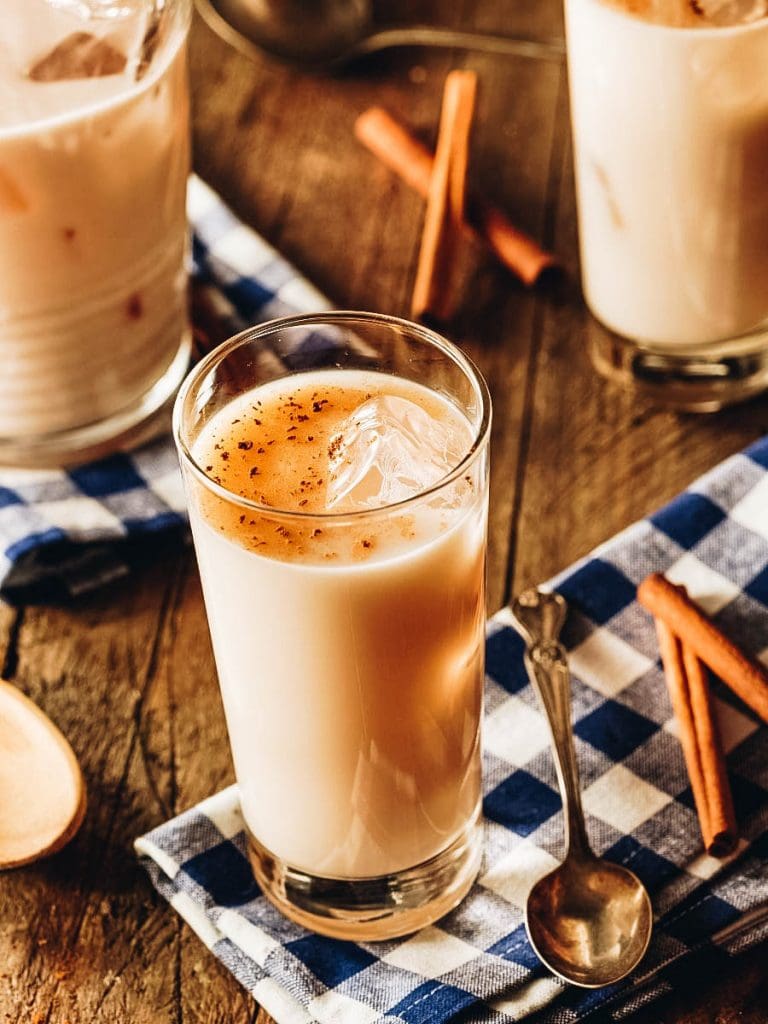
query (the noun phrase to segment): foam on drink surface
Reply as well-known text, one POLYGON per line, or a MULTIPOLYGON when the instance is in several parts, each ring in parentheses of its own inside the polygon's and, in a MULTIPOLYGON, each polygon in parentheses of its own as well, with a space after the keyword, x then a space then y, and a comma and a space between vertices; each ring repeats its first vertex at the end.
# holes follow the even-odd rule
POLYGON ((384 516, 355 518, 353 514, 390 506, 431 488, 459 464, 471 445, 472 433, 467 419, 451 402, 425 387, 386 374, 363 371, 318 371, 271 382, 233 400, 207 424, 193 446, 193 457, 209 478, 232 494, 262 506, 251 510, 206 490, 200 494, 201 512, 208 525, 250 551, 287 561, 359 561, 391 554, 423 536, 447 529, 476 490, 471 472, 432 497, 416 512, 409 506, 384 516))
POLYGON ((603 0, 609 5, 629 14, 650 22, 671 27, 715 27, 734 26, 754 22, 768 16, 768 0, 603 0))

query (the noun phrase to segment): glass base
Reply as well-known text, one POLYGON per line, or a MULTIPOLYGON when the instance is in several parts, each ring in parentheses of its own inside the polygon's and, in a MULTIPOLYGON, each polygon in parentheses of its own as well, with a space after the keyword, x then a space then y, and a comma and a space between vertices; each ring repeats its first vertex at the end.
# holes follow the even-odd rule
POLYGON ((286 864, 264 848, 249 834, 249 857, 256 879, 264 894, 286 917, 311 930, 330 937, 358 941, 376 941, 408 934, 429 925, 452 910, 467 894, 479 870, 482 852, 482 835, 478 816, 445 851, 416 867, 390 875, 372 878, 350 879, 315 876, 286 864))
POLYGON ((76 464, 134 448, 165 431, 170 430, 172 405, 177 391, 189 368, 192 348, 191 332, 185 332, 177 354, 159 381, 134 404, 106 418, 74 428, 45 435, 20 438, 0 438, 0 465, 30 468, 52 468, 76 464))
POLYGON ((663 406, 683 411, 711 412, 736 403, 745 401, 768 389, 768 331, 717 343, 674 349, 646 345, 620 337, 592 319, 589 326, 590 355, 595 368, 605 377, 637 391, 663 406))

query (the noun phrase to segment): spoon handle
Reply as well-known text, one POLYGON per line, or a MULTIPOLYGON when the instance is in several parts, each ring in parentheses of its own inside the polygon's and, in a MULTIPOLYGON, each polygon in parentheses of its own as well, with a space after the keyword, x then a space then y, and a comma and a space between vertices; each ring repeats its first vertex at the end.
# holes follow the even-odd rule
POLYGON ((414 24, 388 26, 374 32, 359 41, 354 48, 357 56, 399 46, 420 46, 462 49, 490 53, 556 61, 562 61, 565 50, 562 40, 541 41, 532 39, 508 37, 497 35, 414 24))
POLYGON ((564 649, 560 643, 552 641, 534 643, 526 649, 525 664, 529 677, 547 716, 551 734, 553 751, 564 810, 566 855, 571 854, 584 858, 593 856, 586 833, 571 721, 571 695, 570 674, 564 649))
POLYGON ((538 642, 558 641, 567 613, 567 607, 565 599, 559 593, 530 588, 515 598, 511 606, 512 616, 517 629, 529 648, 538 642))

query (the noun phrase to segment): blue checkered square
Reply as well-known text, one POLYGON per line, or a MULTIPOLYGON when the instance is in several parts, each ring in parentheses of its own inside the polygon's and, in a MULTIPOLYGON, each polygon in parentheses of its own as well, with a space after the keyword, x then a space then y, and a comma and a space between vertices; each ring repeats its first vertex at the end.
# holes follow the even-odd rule
POLYGON ((13 505, 23 504, 23 500, 19 493, 8 488, 0 486, 0 509, 13 505))
POLYGON ((608 860, 626 867, 635 873, 650 891, 658 891, 674 877, 678 870, 673 862, 659 855, 649 848, 640 843, 630 835, 626 835, 604 851, 604 855, 608 860))
POLYGON ((607 700, 575 724, 574 729, 576 735, 607 755, 616 762, 621 761, 634 751, 659 728, 657 724, 616 701, 607 700))
POLYGON ((472 1005, 475 1001, 474 997, 465 991, 434 981, 429 981, 422 984, 407 997, 390 1010, 390 1016, 407 1024, 432 1024, 436 1021, 447 1021, 455 1019, 460 1011, 472 1005))
POLYGON ((239 906, 253 900, 258 894, 259 890, 248 862, 232 842, 224 840, 198 854, 185 862, 184 869, 185 874, 209 893, 214 902, 223 907, 239 906))
POLYGON ((529 685, 522 659, 524 644, 520 637, 510 627, 504 627, 488 637, 486 648, 486 673, 512 695, 529 685))
POLYGON ((764 438, 746 449, 744 453, 749 459, 764 469, 768 470, 768 445, 764 438))
POLYGON ((605 560, 598 558, 588 562, 562 581, 559 589, 568 602, 597 624, 602 625, 634 601, 636 588, 632 581, 614 566, 605 560))
POLYGON ((347 942, 342 942, 318 935, 311 934, 287 944, 285 948, 305 964, 320 981, 330 989, 337 986, 377 961, 376 957, 361 947, 347 942))
POLYGON ((523 769, 514 772, 485 797, 483 806, 486 816, 521 836, 528 836, 549 818, 560 810, 561 802, 557 793, 523 769))
MULTIPOLYGON (((767 607, 768 605, 768 565, 745 586, 745 593, 767 607)), ((768 510, 766 510, 766 517, 768 520, 768 510)))
POLYGON ((688 549, 692 548, 726 518, 726 513, 706 496, 694 493, 685 493, 671 503, 650 519, 653 524, 682 547, 688 549))
POLYGON ((513 962, 525 968, 528 972, 540 974, 544 973, 542 966, 529 941, 525 925, 521 924, 511 933, 495 943, 487 949, 487 953, 505 960, 513 962))
POLYGON ((664 924, 665 931, 689 946, 694 946, 712 934, 732 923, 740 917, 739 911, 727 902, 711 892, 707 892, 703 895, 697 892, 693 894, 669 915, 664 924))
POLYGON ((145 487, 145 482, 137 473, 129 455, 116 455, 100 461, 74 468, 69 471, 70 478, 85 495, 96 498, 109 497, 126 491, 145 487))

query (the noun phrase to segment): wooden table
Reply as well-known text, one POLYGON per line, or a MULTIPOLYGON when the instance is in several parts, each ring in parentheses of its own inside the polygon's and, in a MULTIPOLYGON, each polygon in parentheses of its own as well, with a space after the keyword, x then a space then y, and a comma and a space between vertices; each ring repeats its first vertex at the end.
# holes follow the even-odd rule
MULTIPOLYGON (((662 411, 597 379, 586 353, 587 320, 579 293, 565 70, 561 63, 418 51, 380 57, 338 79, 313 78, 269 62, 249 63, 196 22, 192 42, 195 159, 198 171, 339 306, 407 314, 423 205, 354 142, 354 117, 372 102, 383 104, 433 142, 444 75, 453 66, 476 68, 481 85, 470 180, 507 210, 513 220, 562 254, 568 269, 567 283, 548 293, 527 292, 492 261, 468 260, 461 312, 445 332, 475 358, 490 383, 495 408, 490 556, 490 605, 497 608, 522 586, 543 580, 676 493, 697 475, 768 430, 768 400, 704 418, 662 411)), ((266 1021, 266 1017, 152 889, 131 852, 132 838, 233 780, 194 557, 184 542, 169 539, 164 551, 148 553, 134 575, 110 589, 63 607, 0 607, 2 673, 38 701, 68 735, 84 767, 90 791, 88 819, 74 844, 50 861, 0 877, 0 1015, 25 1024, 266 1021)), ((745 956, 722 978, 698 978, 675 996, 636 1017, 637 1024, 665 1022, 764 1024, 768 1010, 766 947, 745 956)), ((558 0, 403 3, 388 10, 459 25, 547 36, 562 34, 558 0)))

